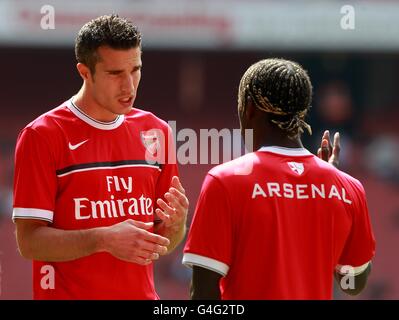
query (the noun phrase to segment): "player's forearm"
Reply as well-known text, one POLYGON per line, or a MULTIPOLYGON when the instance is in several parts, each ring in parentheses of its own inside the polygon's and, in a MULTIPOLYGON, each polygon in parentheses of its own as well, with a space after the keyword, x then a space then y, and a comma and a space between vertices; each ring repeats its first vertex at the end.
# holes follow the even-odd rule
POLYGON ((221 300, 220 290, 218 286, 214 286, 210 288, 203 285, 199 285, 195 286, 196 285, 191 284, 190 290, 190 294, 191 300, 221 300))
POLYGON ((372 262, 368 263, 367 268, 361 273, 357 275, 343 275, 335 271, 334 274, 336 280, 339 285, 341 290, 347 294, 352 295, 357 295, 361 293, 364 289, 365 288, 367 283, 368 277, 371 271, 371 263, 372 262), (353 287, 351 287, 350 283, 351 279, 353 282, 353 287))
POLYGON ((27 238, 25 233, 25 238, 18 241, 21 254, 26 258, 35 260, 52 262, 61 261, 68 261, 84 257, 103 250, 103 234, 104 228, 96 228, 84 230, 62 230, 44 226, 40 226, 31 231, 27 238))
POLYGON ((179 229, 177 232, 171 232, 171 235, 169 236, 165 236, 170 240, 170 244, 168 247, 168 253, 172 252, 182 241, 184 239, 186 232, 186 224, 184 223, 179 229))
POLYGON ((215 272, 202 267, 196 266, 194 264, 193 269, 192 278, 190 290, 190 295, 192 300, 220 300, 221 296, 219 284, 221 277, 221 275, 215 272))

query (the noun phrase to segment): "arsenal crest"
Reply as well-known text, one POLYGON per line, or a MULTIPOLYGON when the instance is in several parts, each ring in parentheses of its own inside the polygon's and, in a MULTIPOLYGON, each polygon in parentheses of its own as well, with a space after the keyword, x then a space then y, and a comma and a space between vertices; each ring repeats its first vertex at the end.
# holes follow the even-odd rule
POLYGON ((301 175, 304 171, 304 167, 303 163, 293 162, 289 162, 287 163, 291 170, 298 174, 299 175, 301 175))
POLYGON ((140 134, 141 140, 144 146, 149 154, 155 157, 157 156, 157 152, 160 150, 161 144, 160 146, 160 141, 159 130, 153 130, 145 131, 141 131, 140 134))

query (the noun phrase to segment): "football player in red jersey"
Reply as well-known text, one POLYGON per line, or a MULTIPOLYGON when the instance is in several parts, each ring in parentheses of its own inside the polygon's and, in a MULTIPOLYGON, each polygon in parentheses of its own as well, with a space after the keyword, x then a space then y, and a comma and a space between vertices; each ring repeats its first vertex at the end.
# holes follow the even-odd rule
POLYGON ((83 85, 78 93, 54 109, 40 116, 22 130, 17 141, 15 165, 13 218, 16 224, 18 245, 22 256, 33 260, 33 286, 35 299, 159 299, 154 287, 152 262, 171 251, 183 240, 189 201, 179 180, 170 126, 151 113, 133 107, 141 76, 141 34, 128 20, 113 15, 98 17, 84 25, 78 33, 75 49, 78 71, 83 80, 83 85), (164 155, 164 161, 160 161, 157 152, 164 155))
POLYGON ((241 79, 238 96, 238 107, 241 129, 253 129, 253 146, 256 151, 213 168, 205 178, 184 251, 183 263, 193 268, 191 295, 192 299, 332 299, 333 275, 339 280, 342 289, 349 294, 357 294, 365 287, 375 249, 375 243, 368 212, 364 189, 359 181, 332 166, 338 164, 339 134, 334 136, 334 146, 330 145, 329 132, 324 133, 318 155, 327 161, 322 160, 304 148, 301 141, 301 135, 304 130, 311 131, 304 119, 310 107, 312 95, 312 85, 306 71, 297 63, 281 59, 266 59, 256 63, 247 70, 241 79))

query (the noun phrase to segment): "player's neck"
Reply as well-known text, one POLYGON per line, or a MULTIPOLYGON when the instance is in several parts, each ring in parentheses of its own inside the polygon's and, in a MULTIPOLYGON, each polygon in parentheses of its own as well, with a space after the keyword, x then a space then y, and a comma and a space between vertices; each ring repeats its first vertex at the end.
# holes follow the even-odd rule
POLYGON ((76 107, 77 107, 83 112, 92 118, 98 121, 105 122, 113 122, 117 116, 109 112, 105 112, 105 110, 94 100, 90 94, 88 94, 84 86, 82 86, 78 93, 74 96, 72 100, 76 107))
POLYGON ((257 150, 262 147, 267 146, 278 146, 288 148, 303 148, 303 145, 299 135, 295 138, 292 138, 292 139, 285 135, 279 134, 266 133, 261 135, 260 135, 258 139, 255 135, 254 140, 254 150, 257 150))
POLYGON ((275 125, 271 123, 272 119, 266 112, 260 111, 257 107, 253 107, 249 110, 249 114, 244 122, 245 123, 244 127, 253 128, 253 150, 257 150, 262 147, 267 146, 278 146, 288 148, 303 148, 300 134, 293 138, 288 137, 287 132, 281 129, 275 125), (250 110, 253 113, 251 118, 250 110))

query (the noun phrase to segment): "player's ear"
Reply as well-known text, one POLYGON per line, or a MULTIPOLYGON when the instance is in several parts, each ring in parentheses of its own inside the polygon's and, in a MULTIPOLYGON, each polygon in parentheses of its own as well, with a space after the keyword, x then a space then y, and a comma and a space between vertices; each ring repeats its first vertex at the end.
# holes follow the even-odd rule
POLYGON ((77 63, 76 67, 80 75, 84 81, 88 80, 90 76, 90 69, 85 64, 81 63, 77 63))
POLYGON ((250 120, 251 119, 255 116, 256 108, 252 99, 249 97, 247 100, 247 104, 245 110, 245 115, 246 119, 250 120))

